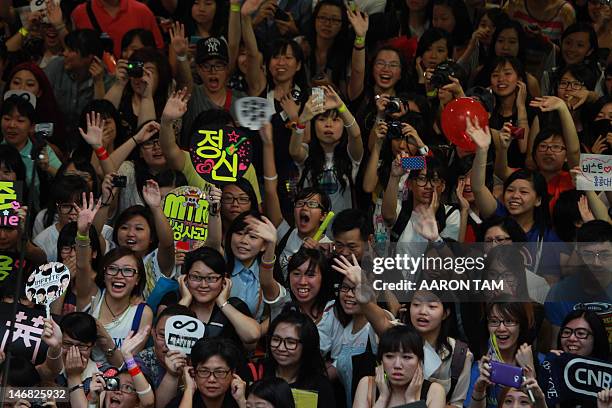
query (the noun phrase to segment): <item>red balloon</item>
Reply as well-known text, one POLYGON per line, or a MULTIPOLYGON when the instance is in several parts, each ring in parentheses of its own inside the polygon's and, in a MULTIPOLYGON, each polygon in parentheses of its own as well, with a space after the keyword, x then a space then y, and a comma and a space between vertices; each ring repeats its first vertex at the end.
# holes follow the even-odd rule
POLYGON ((481 103, 474 99, 467 97, 462 97, 454 100, 447 104, 443 110, 441 116, 441 122, 443 133, 450 142, 467 151, 476 151, 476 146, 469 136, 465 133, 466 127, 466 117, 468 117, 474 122, 477 117, 479 125, 483 128, 488 125, 488 116, 487 112, 481 103))

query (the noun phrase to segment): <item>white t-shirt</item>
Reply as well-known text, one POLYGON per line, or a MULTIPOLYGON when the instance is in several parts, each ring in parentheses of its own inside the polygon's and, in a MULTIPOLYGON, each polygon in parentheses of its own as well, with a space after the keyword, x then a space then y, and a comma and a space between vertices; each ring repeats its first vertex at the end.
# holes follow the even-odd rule
MULTIPOLYGON (((33 239, 33 243, 45 252, 48 262, 59 261, 57 250, 57 242, 59 238, 59 232, 54 222, 54 224, 46 228, 33 239)), ((111 245, 107 238, 109 231, 112 237, 112 228, 104 224, 102 235, 106 242, 106 252, 108 252, 111 245)))
MULTIPOLYGON (((449 215, 446 218, 446 224, 444 230, 440 232, 440 236, 444 238, 449 238, 454 240, 458 240, 460 225, 460 211, 456 208, 449 213, 452 207, 444 204, 444 213, 449 215)), ((422 243, 427 243, 427 240, 418 233, 415 228, 416 217, 414 212, 413 212, 407 224, 398 241, 399 242, 422 243)))
MULTIPOLYGON (((284 279, 287 279, 287 266, 289 262, 289 258, 299 250, 303 243, 303 239, 299 237, 297 228, 294 228, 291 232, 284 248, 280 255, 279 260, 284 279)), ((291 228, 287 222, 283 220, 277 229, 277 242, 279 242, 291 228)), ((331 241, 326 235, 318 241, 322 243, 329 243, 331 241)))

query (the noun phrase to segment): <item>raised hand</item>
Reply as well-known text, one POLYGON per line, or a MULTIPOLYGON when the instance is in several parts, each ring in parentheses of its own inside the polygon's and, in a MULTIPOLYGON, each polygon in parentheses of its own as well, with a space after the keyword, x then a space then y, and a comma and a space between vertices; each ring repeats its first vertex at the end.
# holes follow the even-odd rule
POLYGON ((347 11, 347 16, 349 21, 352 26, 356 36, 361 37, 365 37, 368 30, 369 22, 369 16, 365 13, 361 12, 357 7, 353 12, 350 7, 346 7, 347 11))
POLYGON ((42 336, 43 341, 47 344, 49 348, 60 348, 62 341, 62 333, 60 327, 51 319, 44 319, 45 322, 43 331, 42 336))
POLYGON ((378 116, 382 117, 383 116, 386 109, 387 105, 389 102, 389 96, 385 94, 378 95, 376 99, 376 107, 378 116))
POLYGON ((183 88, 182 90, 176 91, 169 97, 163 111, 162 116, 162 121, 170 121, 180 119, 185 113, 187 109, 187 104, 189 100, 189 96, 187 93, 187 88, 183 88))
POLYGON ((184 354, 177 350, 169 350, 166 354, 164 360, 167 368, 167 372, 174 377, 178 377, 182 373, 183 369, 187 364, 187 358, 184 354))
POLYGON ((210 185, 210 187, 208 191, 206 199, 207 199, 209 205, 209 209, 216 206, 217 209, 220 208, 221 197, 222 195, 222 190, 217 187, 213 185, 210 185))
POLYGON ((523 343, 519 348, 516 353, 515 357, 518 365, 525 369, 528 368, 533 371, 535 366, 534 364, 532 351, 532 347, 526 343, 523 343))
POLYGON ((343 102, 339 96, 334 89, 330 86, 322 86, 325 96, 324 110, 338 109, 342 106, 343 102))
POLYGON ((67 351, 64 364, 64 368, 68 378, 73 377, 73 378, 80 377, 84 370, 88 362, 82 357, 78 347, 72 345, 67 351))
MULTIPOLYGON (((241 10, 241 14, 245 16, 250 16, 256 12, 257 12, 262 2, 262 0, 246 0, 243 4, 241 10)), ((266 4, 272 4, 275 2, 269 2, 266 4)))
POLYGON ((93 111, 86 115, 87 133, 84 132, 82 128, 79 128, 79 131, 84 140, 91 146, 94 148, 98 148, 102 146, 102 138, 103 134, 104 122, 100 114, 93 111))
POLYGON ((417 216, 417 220, 414 225, 416 232, 424 238, 431 242, 437 241, 440 237, 437 222, 435 216, 435 214, 439 205, 438 199, 438 195, 435 188, 432 193, 432 201, 428 206, 422 205, 418 205, 412 212, 417 216))
POLYGON ((101 60, 96 56, 94 56, 89 68, 89 72, 91 76, 94 81, 102 81, 105 70, 101 60))
POLYGON ((538 108, 542 111, 545 112, 561 109, 566 106, 564 101, 560 98, 555 96, 544 96, 540 97, 536 97, 530 102, 530 106, 538 108))
POLYGON ((388 126, 386 122, 384 121, 378 121, 376 125, 375 126, 375 130, 376 140, 381 146, 387 136, 388 130, 388 126))
POLYGON ((182 57, 186 55, 188 50, 188 42, 185 36, 185 32, 184 25, 179 22, 174 22, 169 31, 170 38, 171 40, 170 45, 173 49, 177 57, 182 57))
POLYGON ((362 270, 354 254, 351 254, 351 259, 350 261, 342 255, 334 259, 334 265, 332 265, 332 268, 347 278, 355 288, 361 285, 362 279, 362 270))
POLYGON ((463 194, 466 183, 465 177, 460 177, 458 180, 456 190, 456 194, 459 205, 461 210, 469 210, 470 206, 469 202, 468 201, 464 196, 463 194))
POLYGON ((161 195, 158 183, 153 180, 147 180, 145 185, 143 188, 142 195, 145 202, 150 208, 159 208, 161 205, 161 195))
POLYGON ((279 33, 283 36, 291 35, 291 36, 299 34, 299 30, 293 17, 290 11, 286 13, 290 20, 285 21, 277 19, 274 20, 277 26, 279 33))
POLYGON ((46 0, 46 13, 49 23, 56 27, 60 26, 64 24, 62 11, 60 5, 55 3, 55 1, 51 0, 46 0))
POLYGON ((479 368, 479 375, 474 386, 474 390, 482 393, 486 392, 486 390, 492 383, 490 379, 490 372, 491 368, 490 363, 490 357, 486 355, 483 356, 478 364, 479 368))
POLYGON ((115 78, 118 82, 124 86, 129 82, 129 77, 127 71, 127 60, 123 59, 118 59, 115 74, 115 78))
POLYGON ((150 139, 155 134, 159 133, 161 126, 158 122, 151 121, 142 126, 136 135, 133 136, 135 140, 138 144, 142 143, 150 139))
POLYGON ((254 217, 248 217, 246 221, 249 227, 249 232, 257 236, 266 242, 266 246, 270 246, 275 247, 277 239, 277 231, 272 222, 266 217, 262 217, 262 220, 259 220, 254 217))
POLYGON ((484 150, 488 150, 491 142, 491 135, 488 126, 483 129, 479 126, 478 118, 475 118, 473 123, 469 116, 466 116, 466 132, 474 142, 478 148, 484 150))
POLYGON ((612 408, 612 389, 608 388, 609 389, 604 389, 597 393, 597 408, 612 408))
POLYGON ((147 324, 147 326, 142 327, 135 333, 131 330, 122 343, 120 350, 125 362, 133 357, 137 352, 139 345, 143 344, 144 340, 148 338, 150 332, 151 326, 147 324))
POLYGON ((578 207, 581 218, 583 222, 584 223, 595 220, 595 218, 589 207, 588 199, 586 195, 582 195, 579 200, 578 203, 578 207))
POLYGON ((406 157, 405 153, 401 153, 396 156, 396 157, 394 161, 392 162, 391 173, 392 176, 400 177, 405 173, 409 172, 411 170, 407 169, 403 169, 401 161, 402 157, 406 157))
POLYGON ((102 373, 96 373, 92 376, 92 380, 90 384, 91 398, 92 396, 92 402, 97 402, 101 393, 105 390, 105 382, 102 373))
POLYGON ((78 214, 77 221, 77 229, 79 233, 84 234, 88 234, 96 214, 99 210, 101 206, 101 198, 96 202, 93 195, 93 191, 89 195, 89 202, 87 199, 87 194, 82 192, 82 208, 75 204, 76 209, 78 214))
POLYGON ((314 117, 326 111, 323 106, 314 104, 314 100, 313 95, 311 95, 305 105, 302 113, 299 119, 300 123, 304 124, 309 121, 314 117))

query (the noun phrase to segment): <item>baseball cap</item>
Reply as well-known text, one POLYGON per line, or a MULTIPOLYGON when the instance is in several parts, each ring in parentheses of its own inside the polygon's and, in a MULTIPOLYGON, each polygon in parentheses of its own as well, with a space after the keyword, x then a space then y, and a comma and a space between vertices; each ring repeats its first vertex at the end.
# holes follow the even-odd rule
POLYGON ((196 47, 196 56, 195 60, 198 65, 210 59, 219 59, 227 63, 229 62, 228 47, 226 42, 223 38, 213 37, 209 37, 204 39, 199 40, 196 47))

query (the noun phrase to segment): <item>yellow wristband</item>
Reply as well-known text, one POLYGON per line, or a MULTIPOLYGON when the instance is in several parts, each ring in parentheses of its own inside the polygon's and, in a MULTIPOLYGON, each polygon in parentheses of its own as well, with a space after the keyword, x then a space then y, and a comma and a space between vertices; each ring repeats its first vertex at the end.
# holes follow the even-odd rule
POLYGON ((342 104, 337 110, 338 113, 343 113, 347 111, 347 108, 345 104, 343 102, 342 104))
POLYGON ((28 29, 24 28, 26 27, 21 27, 18 32, 19 32, 19 34, 23 37, 27 37, 29 33, 28 29))
POLYGON ((357 36, 355 38, 354 44, 357 45, 364 45, 365 43, 365 37, 357 36))
POLYGON ((239 4, 234 3, 230 5, 230 11, 233 12, 240 12, 241 10, 241 8, 239 4))

